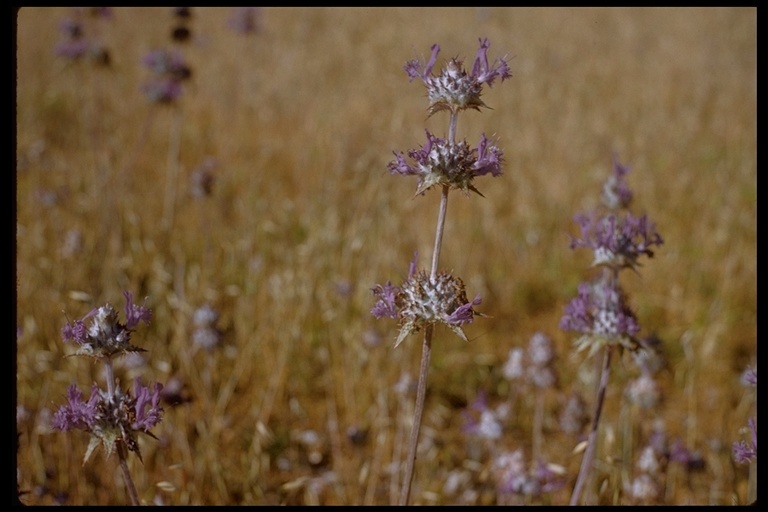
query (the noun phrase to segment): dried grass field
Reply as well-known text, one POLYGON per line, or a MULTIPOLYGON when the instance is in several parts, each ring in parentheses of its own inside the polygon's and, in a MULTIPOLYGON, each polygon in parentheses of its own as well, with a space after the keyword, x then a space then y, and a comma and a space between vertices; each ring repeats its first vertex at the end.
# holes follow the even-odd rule
POLYGON ((740 382, 744 370, 757 365, 756 184, 757 9, 748 8, 263 8, 255 31, 241 34, 228 25, 233 8, 196 7, 183 21, 171 8, 112 8, 110 18, 62 7, 26 7, 18 10, 16 44, 16 376, 17 481, 22 504, 119 505, 129 503, 116 457, 99 448, 83 463, 90 436, 82 430, 59 431, 50 424, 73 382, 84 392, 105 380, 101 365, 62 340, 62 327, 108 302, 122 313, 124 289, 152 309, 151 323, 136 328, 131 342, 147 351, 116 360, 114 371, 123 388, 136 378, 164 384, 163 420, 139 440, 142 462, 131 452, 127 462, 142 504, 189 505, 384 505, 398 502, 421 355, 421 335, 410 336, 394 350, 398 322, 372 316, 375 284, 402 281, 417 250, 419 267, 428 267, 435 237, 439 190, 414 197, 416 178, 389 174, 393 154, 424 144, 424 129, 445 137, 448 114, 428 115, 424 84, 402 71, 408 59, 428 60, 433 43, 441 44, 436 69, 453 56, 471 67, 480 38, 489 38, 489 59, 506 56, 513 77, 482 91, 487 108, 461 113, 455 135, 475 145, 483 132, 504 151, 503 175, 476 180, 482 195, 451 193, 439 267, 462 277, 470 297, 483 295, 476 320, 464 327, 469 343, 439 324, 435 330, 411 503, 424 505, 567 504, 578 472, 584 432, 566 433, 559 422, 568 397, 579 393, 592 410, 597 365, 573 346, 576 335, 558 327, 565 307, 591 273, 589 250, 569 248, 576 214, 596 207, 614 155, 631 169, 632 210, 652 218, 664 241, 636 272, 622 272, 622 283, 644 335, 660 339, 664 364, 655 376, 659 401, 646 409, 628 401, 627 388, 639 375, 628 352, 614 359, 599 432, 599 444, 583 503, 631 505, 642 501, 630 490, 641 469, 641 452, 656 431, 686 450, 688 460, 668 456, 652 475, 659 491, 649 503, 735 505, 751 500, 757 464, 738 464, 731 450, 756 410, 756 392, 740 382), (504 368, 512 348, 525 348, 536 331, 549 335, 556 349, 557 386, 539 392, 506 378, 504 368), (557 473, 562 485, 547 492, 502 497, 493 455, 517 449, 531 465, 535 455, 557 473), (152 72, 141 60, 158 48, 178 51, 191 72, 173 102, 153 102, 142 88, 152 72), (79 15, 84 36, 102 44, 109 58, 67 58, 54 50, 64 37, 61 22, 79 15), (500 418, 501 436, 489 441, 465 430, 480 400, 500 418), (195 314, 206 305, 215 313, 215 344, 201 341, 195 314), (190 37, 170 36, 183 23, 190 37))

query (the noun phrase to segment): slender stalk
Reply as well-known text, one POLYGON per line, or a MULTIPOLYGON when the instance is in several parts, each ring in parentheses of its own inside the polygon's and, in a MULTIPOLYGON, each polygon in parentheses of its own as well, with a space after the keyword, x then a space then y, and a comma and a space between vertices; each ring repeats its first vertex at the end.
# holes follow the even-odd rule
POLYGON ((433 329, 433 325, 428 325, 425 330, 424 340, 422 347, 422 357, 417 390, 416 405, 411 433, 409 441, 408 454, 406 461, 406 474, 401 493, 399 505, 408 505, 413 477, 416 454, 418 443, 420 426, 424 408, 426 389, 426 385, 429 362, 431 355, 431 342, 433 329))
MULTIPOLYGON (((424 408, 428 370, 431 353, 431 345, 433 330, 433 325, 428 325, 425 330, 422 348, 422 356, 417 389, 416 405, 414 413, 414 418, 409 442, 408 455, 406 462, 406 471, 400 498, 399 505, 407 505, 409 500, 414 470, 421 420, 424 408)), ((431 280, 436 277, 447 210, 449 187, 443 186, 441 190, 441 200, 439 208, 434 248, 432 257, 431 280)), ((452 115, 451 128, 451 135, 455 130, 455 121, 452 115)))
POLYGON ((164 206, 162 220, 162 227, 165 232, 170 231, 173 223, 176 195, 177 179, 179 164, 179 158, 181 139, 182 115, 182 111, 177 108, 171 127, 171 131, 168 152, 167 173, 164 206))
MULTIPOLYGON (((120 467, 129 497, 131 501, 132 505, 136 506, 140 505, 138 495, 128 467, 124 441, 117 440, 115 444, 117 451, 120 467)), ((110 400, 115 396, 116 381, 115 383, 114 371, 111 359, 106 356, 103 360, 105 366, 107 387, 110 400)))
POLYGON ((598 428, 603 407, 604 401, 610 370, 610 364, 612 352, 612 347, 608 344, 604 349, 604 356, 596 402, 590 432, 588 438, 588 443, 582 461, 580 469, 574 489, 569 504, 573 506, 578 504, 582 490, 590 472, 596 449, 598 428))
POLYGON ((126 456, 124 443, 118 441, 116 444, 117 452, 122 473, 126 486, 127 491, 131 500, 131 505, 136 506, 140 505, 139 497, 128 467, 126 456))

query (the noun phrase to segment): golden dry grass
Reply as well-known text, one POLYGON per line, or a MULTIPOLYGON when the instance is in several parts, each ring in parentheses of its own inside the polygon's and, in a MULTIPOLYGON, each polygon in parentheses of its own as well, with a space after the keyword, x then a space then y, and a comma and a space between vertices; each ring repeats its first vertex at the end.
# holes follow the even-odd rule
MULTIPOLYGON (((653 218, 666 242, 637 274, 623 281, 644 331, 662 338, 669 366, 659 377, 665 397, 658 409, 635 418, 633 439, 624 435, 622 391, 633 370, 627 359, 614 363, 592 500, 629 504, 622 487, 634 472, 633 457, 653 418, 662 418, 667 432, 703 454, 706 469, 688 476, 678 469, 666 475, 665 504, 735 504, 747 501, 748 467, 734 464, 729 450, 756 405, 738 377, 756 357, 756 9, 752 8, 357 8, 265 8, 260 33, 247 38, 226 28, 226 8, 193 8, 192 41, 181 49, 193 69, 191 84, 175 107, 150 105, 139 90, 148 73, 140 63, 146 51, 169 46, 172 17, 168 8, 117 8, 100 35, 113 55, 110 69, 68 63, 52 53, 66 8, 22 8, 17 17, 17 376, 18 480, 26 504, 48 504, 66 492, 66 503, 116 505, 128 502, 115 460, 98 452, 82 466, 87 434, 52 432, 49 421, 73 381, 86 391, 101 371, 87 359, 63 357, 72 349, 61 341, 60 327, 108 301, 122 308, 122 289, 147 297, 154 321, 137 329, 133 341, 149 351, 140 373, 147 382, 180 379, 191 401, 166 409, 164 421, 153 430, 160 440, 140 439, 144 464, 129 460, 141 499, 148 504, 388 504, 399 490, 392 466, 402 461, 413 399, 393 389, 404 373, 417 374, 421 349, 416 335, 392 351, 396 325, 370 316, 373 284, 403 278, 414 249, 428 266, 439 194, 411 199, 416 182, 386 172, 393 153, 422 145, 425 127, 444 135, 448 116, 426 118, 423 85, 408 81, 401 65, 440 42, 442 57, 474 58, 479 36, 491 39, 490 58, 509 53, 513 78, 484 92, 489 109, 460 115, 458 136, 475 145, 481 133, 495 134, 506 158, 505 175, 476 182, 486 198, 451 195, 441 266, 463 277, 470 295, 482 293, 484 317, 467 327, 468 345, 443 328, 436 331, 413 504, 495 503, 488 457, 476 455, 462 430, 462 410, 483 389, 495 405, 511 393, 500 371, 511 347, 524 346, 535 331, 547 332, 557 343, 562 390, 547 398, 545 458, 566 468, 567 486, 536 503, 566 504, 581 457, 571 454, 576 441, 556 428, 561 396, 574 389, 590 395, 590 364, 571 350, 572 335, 558 330, 558 320, 580 281, 588 277, 589 254, 568 248, 573 213, 595 207, 614 152, 633 169, 627 178, 635 193, 634 210, 653 218), (207 301, 220 310, 225 342, 211 353, 192 350, 192 313, 207 301), (188 187, 190 172, 210 155, 218 160, 212 196, 193 199, 188 187), (469 475, 459 493, 443 490, 449 473, 469 475), (83 235, 79 252, 67 250, 70 229, 83 235), (364 442, 353 443, 346 433, 352 427, 368 433, 364 442), (318 434, 318 447, 301 442, 308 431, 318 434)), ((498 448, 530 450, 532 400, 521 397, 498 448)), ((125 383, 136 371, 122 367, 118 372, 125 383)))

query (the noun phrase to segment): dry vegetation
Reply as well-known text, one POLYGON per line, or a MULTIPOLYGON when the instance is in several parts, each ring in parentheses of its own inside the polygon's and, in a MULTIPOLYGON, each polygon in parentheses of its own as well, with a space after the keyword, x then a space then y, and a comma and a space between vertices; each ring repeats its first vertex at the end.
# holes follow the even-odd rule
MULTIPOLYGON (((588 274, 589 253, 568 248, 574 213, 595 207, 614 152, 633 169, 627 178, 635 193, 634 212, 650 214, 666 242, 637 274, 622 276, 644 333, 662 338, 667 365, 659 377, 664 399, 654 411, 633 411, 621 396, 635 369, 626 357, 613 366, 590 501, 629 504, 622 487, 631 479, 639 446, 656 419, 706 461, 696 472, 669 464, 663 504, 743 504, 747 501, 749 466, 733 463, 730 446, 754 411, 753 395, 738 382, 741 372, 756 361, 756 14, 755 8, 685 9, 498 9, 269 8, 262 11, 261 32, 246 36, 227 28, 228 8, 193 8, 192 39, 181 48, 194 74, 176 105, 151 104, 140 91, 147 74, 141 58, 150 50, 171 47, 172 14, 168 8, 117 8, 100 30, 112 58, 108 68, 54 56, 59 21, 72 12, 66 8, 23 8, 17 16, 17 376, 18 482, 26 504, 124 504, 127 500, 115 459, 98 452, 83 466, 87 434, 51 430, 50 419, 72 382, 85 390, 102 379, 98 364, 73 356, 60 337, 62 325, 109 301, 122 308, 122 289, 132 290, 154 310, 153 321, 135 331, 134 342, 147 350, 144 367, 118 367, 123 383, 138 373, 147 381, 182 382, 184 403, 165 406, 164 421, 153 430, 159 439, 140 438, 144 463, 129 459, 141 500, 148 504, 389 504, 399 495, 396 467, 404 457, 414 396, 395 387, 404 374, 417 375, 422 341, 415 335, 393 351, 396 324, 370 316, 373 284, 403 278, 415 249, 425 267, 432 248, 439 193, 412 199, 416 181, 387 173, 392 153, 423 144, 425 127, 444 135, 447 116, 426 117, 423 83, 409 82, 401 66, 440 42, 443 57, 474 57, 479 36, 491 39, 490 58, 509 53, 513 78, 484 92, 487 110, 460 115, 458 136, 475 145, 481 132, 496 135, 505 155, 505 175, 477 183, 486 198, 451 195, 441 265, 465 279, 469 295, 483 294, 482 317, 466 328, 469 345, 441 327, 436 332, 412 502, 419 504, 496 504, 490 460, 462 431, 464 409, 483 391, 493 405, 509 400, 512 391, 501 370, 511 347, 524 346, 537 330, 556 341, 561 389, 546 396, 544 456, 566 469, 566 486, 531 503, 566 504, 581 458, 572 452, 578 440, 559 431, 557 420, 565 394, 576 389, 591 400, 594 365, 572 349, 573 336, 557 328, 565 305, 588 274), (219 311, 223 343, 209 352, 191 344, 193 312, 207 302, 219 311), (190 195, 190 175, 208 157, 216 158, 212 194, 203 198, 190 195), (449 476, 461 482, 457 490, 445 489, 449 476)), ((498 447, 531 452, 532 397, 522 395, 515 403, 498 447)))

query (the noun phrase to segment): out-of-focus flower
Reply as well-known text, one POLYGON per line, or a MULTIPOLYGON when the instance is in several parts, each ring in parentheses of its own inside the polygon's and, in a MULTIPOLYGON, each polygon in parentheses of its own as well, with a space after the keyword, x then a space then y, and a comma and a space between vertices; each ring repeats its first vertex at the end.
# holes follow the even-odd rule
POLYGON ((562 477, 564 470, 560 465, 546 464, 540 461, 535 464, 529 469, 526 464, 525 457, 521 448, 512 452, 506 451, 497 455, 494 460, 492 469, 498 492, 502 494, 510 494, 522 496, 535 497, 561 488, 564 484, 562 477))
POLYGON ((144 56, 143 63, 153 74, 142 87, 144 92, 150 101, 161 103, 171 103, 180 97, 182 90, 182 83, 191 77, 191 70, 180 53, 162 49, 151 51, 144 56))
POLYGON ((220 314, 209 304, 205 304, 194 312, 193 319, 194 328, 193 335, 193 345, 201 347, 207 350, 211 350, 219 344, 221 339, 221 334, 216 325, 220 314))
POLYGON ((581 395, 574 393, 568 397, 559 417, 559 424, 563 431, 568 434, 577 434, 582 432, 584 428, 589 422, 589 415, 587 411, 587 405, 581 395))
POLYGON ((757 435, 756 424, 754 418, 750 418, 748 421, 748 429, 751 439, 750 441, 741 440, 733 443, 732 449, 734 458, 738 463, 744 464, 752 461, 756 461, 757 457, 757 435))
POLYGON ((612 158, 613 166, 613 173, 606 181, 603 186, 602 199, 605 206, 612 210, 624 209, 629 207, 633 197, 633 194, 625 179, 626 174, 630 172, 630 168, 621 164, 618 159, 615 153, 612 158))
POLYGON ((571 248, 582 247, 588 247, 594 250, 593 266, 603 265, 614 269, 631 268, 636 269, 639 265, 638 260, 640 256, 645 255, 649 257, 653 256, 652 246, 663 244, 663 239, 656 230, 654 224, 644 215, 638 217, 627 211, 624 216, 614 213, 602 216, 594 214, 590 215, 577 214, 574 219, 581 227, 582 238, 572 238, 571 248))
POLYGON ((480 40, 480 47, 477 53, 471 72, 467 73, 463 67, 463 61, 455 58, 449 60, 439 75, 431 75, 432 71, 436 63, 440 47, 437 43, 432 46, 430 59, 425 63, 415 60, 408 61, 403 68, 411 81, 415 78, 420 78, 426 86, 430 103, 428 111, 430 115, 441 110, 449 110, 456 112, 466 109, 479 109, 487 106, 481 99, 482 88, 485 83, 490 87, 497 77, 502 81, 512 76, 506 61, 506 56, 495 60, 490 66, 487 55, 490 44, 488 38, 480 40))
POLYGON ((624 292, 614 280, 601 278, 594 282, 579 284, 578 295, 566 305, 564 314, 560 322, 560 328, 567 331, 575 331, 583 334, 575 343, 579 351, 589 347, 591 356, 602 346, 609 345, 620 345, 634 350, 635 346, 633 342, 634 335, 640 330, 636 317, 627 304, 624 292))
POLYGON ((236 32, 243 34, 248 34, 257 33, 260 29, 261 8, 257 7, 236 7, 232 9, 231 15, 227 21, 227 25, 236 32))

